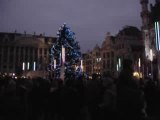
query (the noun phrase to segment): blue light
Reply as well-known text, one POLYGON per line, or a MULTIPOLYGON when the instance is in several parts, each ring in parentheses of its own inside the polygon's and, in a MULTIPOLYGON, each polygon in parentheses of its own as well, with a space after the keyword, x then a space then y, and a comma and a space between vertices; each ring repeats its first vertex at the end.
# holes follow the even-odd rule
POLYGON ((157 50, 160 50, 160 31, 159 26, 159 22, 157 22, 158 35, 158 44, 159 48, 158 46, 159 49, 157 50))
POLYGON ((155 27, 156 41, 156 48, 159 52, 160 48, 160 35, 159 22, 155 22, 155 27))
POLYGON ((156 49, 159 50, 158 47, 158 43, 157 30, 157 22, 155 22, 155 28, 156 40, 156 49))

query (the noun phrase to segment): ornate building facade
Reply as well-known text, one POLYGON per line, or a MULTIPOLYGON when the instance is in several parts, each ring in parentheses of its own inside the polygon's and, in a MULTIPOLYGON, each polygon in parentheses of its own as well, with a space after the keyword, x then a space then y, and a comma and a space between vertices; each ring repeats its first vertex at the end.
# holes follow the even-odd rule
POLYGON ((144 49, 142 37, 141 31, 137 28, 132 26, 127 26, 120 30, 119 32, 116 36, 116 48, 115 46, 116 54, 116 59, 117 73, 119 73, 121 71, 123 62, 123 59, 131 59, 133 62, 134 72, 136 72, 140 74, 142 74, 144 70, 143 71, 144 63, 143 65, 144 57, 143 58, 144 49))
POLYGON ((150 4, 150 10, 149 12, 148 5, 149 0, 140 0, 140 1, 142 8, 141 16, 142 20, 142 28, 143 40, 145 48, 145 55, 144 53, 146 68, 148 70, 145 75, 145 76, 149 77, 149 75, 152 79, 156 80, 160 79, 160 65, 159 67, 160 59, 160 52, 159 54, 160 46, 160 42, 159 44, 160 36, 160 11, 160 0, 155 0, 155 5, 150 4))
POLYGON ((133 61, 134 61, 134 71, 142 74, 143 70, 143 57, 144 49, 141 31, 137 28, 132 26, 127 26, 120 30, 116 36, 113 36, 109 34, 111 33, 107 33, 106 37, 101 46, 102 47, 98 47, 97 44, 94 49, 91 51, 85 54, 84 61, 85 61, 84 68, 86 71, 86 72, 91 74, 96 73, 100 73, 101 75, 108 74, 109 74, 114 77, 117 77, 119 73, 122 69, 123 59, 129 58, 130 59, 133 61), (97 68, 99 69, 94 69, 97 68))
POLYGON ((89 51, 84 54, 83 55, 83 59, 84 73, 85 71, 88 75, 92 75, 93 73, 100 74, 101 74, 101 55, 100 51, 102 50, 100 48, 97 44, 92 51, 89 51))
POLYGON ((50 58, 49 54, 51 46, 51 45, 56 39, 57 38, 43 36, 42 34, 40 35, 32 35, 24 33, 25 34, 13 33, 0 33, 0 72, 3 73, 14 73, 19 75, 20 74, 26 74, 31 71, 46 71, 47 65, 49 64, 50 58))
POLYGON ((110 35, 110 33, 107 33, 107 35, 101 46, 101 59, 102 57, 101 68, 102 68, 101 71, 102 74, 109 74, 114 75, 116 72, 116 67, 115 63, 116 65, 116 62, 115 51, 116 53, 115 48, 115 37, 110 35))

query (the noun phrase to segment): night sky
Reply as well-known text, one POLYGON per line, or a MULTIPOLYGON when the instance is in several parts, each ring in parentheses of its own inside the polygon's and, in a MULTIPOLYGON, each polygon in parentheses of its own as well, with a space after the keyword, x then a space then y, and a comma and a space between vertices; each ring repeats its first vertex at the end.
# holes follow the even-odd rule
MULTIPOLYGON (((30 34, 36 33, 37 34, 44 33, 48 36, 56 36, 56 33, 61 25, 65 22, 76 34, 76 39, 80 44, 82 52, 87 52, 85 51, 90 50, 97 44, 101 45, 105 37, 107 32, 111 32, 112 36, 113 35, 117 34, 120 29, 127 25, 137 26, 139 29, 141 26, 141 20, 140 15, 141 9, 140 0, 0 0, 0 32, 14 32, 16 28, 18 33, 23 33, 25 29, 25 31, 30 34)), ((154 0, 148 0, 152 3, 154 3, 154 0)))

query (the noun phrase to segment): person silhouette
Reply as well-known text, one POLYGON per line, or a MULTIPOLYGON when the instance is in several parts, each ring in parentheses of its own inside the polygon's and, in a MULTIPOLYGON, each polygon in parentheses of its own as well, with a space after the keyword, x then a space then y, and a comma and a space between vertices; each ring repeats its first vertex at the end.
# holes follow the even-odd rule
POLYGON ((123 68, 121 72, 120 73, 117 84, 117 108, 118 114, 120 118, 123 118, 123 120, 141 120, 146 118, 145 110, 145 106, 144 95, 140 88, 139 87, 136 81, 133 77, 133 64, 131 60, 129 59, 124 59, 123 62, 123 68))

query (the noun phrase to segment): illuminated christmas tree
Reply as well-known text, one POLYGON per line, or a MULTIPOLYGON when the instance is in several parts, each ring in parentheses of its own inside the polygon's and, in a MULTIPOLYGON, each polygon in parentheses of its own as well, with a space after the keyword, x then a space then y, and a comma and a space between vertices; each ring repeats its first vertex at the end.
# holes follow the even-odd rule
POLYGON ((68 77, 75 76, 78 70, 80 70, 80 66, 81 56, 80 47, 77 41, 75 41, 75 33, 71 31, 69 27, 66 26, 66 24, 63 24, 59 29, 57 33, 57 40, 53 45, 51 49, 51 67, 54 74, 54 77, 59 78, 60 78, 63 73, 64 75, 64 77, 68 77))

